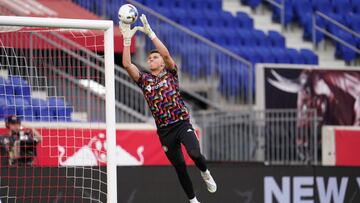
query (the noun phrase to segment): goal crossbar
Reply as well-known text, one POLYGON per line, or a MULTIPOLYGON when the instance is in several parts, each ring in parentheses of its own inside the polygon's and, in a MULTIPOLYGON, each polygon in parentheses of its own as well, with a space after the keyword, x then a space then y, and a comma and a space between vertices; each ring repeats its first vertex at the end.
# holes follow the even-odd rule
POLYGON ((113 28, 113 21, 109 20, 93 20, 79 19, 57 18, 53 18, 31 17, 8 16, 7 16, 0 16, 0 26, 19 26, 36 27, 40 27, 63 28, 67 28, 86 29, 105 30, 113 28))
POLYGON ((81 29, 104 30, 104 47, 105 69, 106 103, 106 118, 107 152, 107 202, 117 202, 117 189, 116 164, 114 160, 115 158, 116 139, 115 118, 115 95, 114 72, 114 44, 113 21, 107 20, 95 20, 75 19, 53 18, 31 17, 5 16, 0 16, 0 26, 14 26, 35 27, 81 29))

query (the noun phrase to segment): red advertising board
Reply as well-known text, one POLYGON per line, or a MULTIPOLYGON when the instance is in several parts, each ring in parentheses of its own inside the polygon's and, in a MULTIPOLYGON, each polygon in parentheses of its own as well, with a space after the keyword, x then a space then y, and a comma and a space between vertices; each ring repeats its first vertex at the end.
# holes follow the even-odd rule
POLYGON ((360 166, 360 129, 351 129, 353 130, 347 129, 335 129, 335 143, 336 161, 336 165, 341 166, 360 166))
MULTIPOLYGON (((37 147, 38 155, 36 159, 36 166, 83 165, 89 166, 98 165, 106 165, 106 153, 105 130, 104 128, 77 128, 61 127, 59 128, 35 128, 42 135, 42 141, 37 147)), ((117 129, 116 134, 117 134, 116 161, 117 165, 170 165, 170 163, 167 159, 161 145, 155 129, 138 129, 117 129)), ((183 147, 186 163, 193 165, 193 163, 183 147)), ((5 129, 0 129, 0 133, 5 131, 5 129)))

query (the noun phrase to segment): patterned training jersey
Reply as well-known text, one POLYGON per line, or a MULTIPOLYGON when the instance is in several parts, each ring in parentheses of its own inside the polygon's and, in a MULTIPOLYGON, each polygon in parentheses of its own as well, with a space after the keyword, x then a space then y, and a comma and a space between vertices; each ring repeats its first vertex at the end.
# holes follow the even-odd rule
POLYGON ((153 116, 158 127, 164 127, 168 125, 176 122, 180 120, 189 120, 189 113, 187 108, 180 94, 179 87, 177 71, 176 65, 172 70, 165 68, 160 72, 158 76, 143 72, 140 72, 140 77, 137 82, 138 86, 142 89, 144 96, 151 110, 153 116))

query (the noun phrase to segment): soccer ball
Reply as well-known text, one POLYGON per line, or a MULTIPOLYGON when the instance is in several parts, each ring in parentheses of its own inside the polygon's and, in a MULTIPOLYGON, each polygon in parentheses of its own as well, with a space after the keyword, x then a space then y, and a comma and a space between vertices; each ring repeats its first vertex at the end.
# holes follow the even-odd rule
POLYGON ((134 6, 130 4, 127 4, 123 5, 119 8, 118 15, 120 21, 126 24, 131 24, 135 22, 137 20, 138 16, 138 12, 135 6, 134 6))

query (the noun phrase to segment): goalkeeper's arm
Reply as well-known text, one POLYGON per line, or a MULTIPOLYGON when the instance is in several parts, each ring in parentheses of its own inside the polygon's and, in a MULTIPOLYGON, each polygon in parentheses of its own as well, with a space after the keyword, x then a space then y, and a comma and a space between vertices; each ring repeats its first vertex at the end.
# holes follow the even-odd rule
POLYGON ((139 80, 140 76, 140 72, 138 68, 133 64, 132 65, 130 51, 131 39, 132 37, 138 29, 141 29, 138 27, 136 27, 131 30, 129 24, 125 24, 121 22, 120 21, 119 25, 121 32, 122 32, 124 45, 122 57, 122 62, 124 67, 128 73, 131 78, 136 82, 139 80))
POLYGON ((160 54, 163 58, 167 69, 174 69, 175 65, 175 63, 168 50, 166 47, 156 35, 151 28, 149 24, 145 15, 143 14, 140 18, 140 19, 142 22, 144 27, 143 30, 144 33, 147 34, 152 41, 154 45, 160 54))

